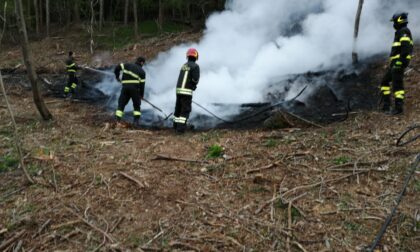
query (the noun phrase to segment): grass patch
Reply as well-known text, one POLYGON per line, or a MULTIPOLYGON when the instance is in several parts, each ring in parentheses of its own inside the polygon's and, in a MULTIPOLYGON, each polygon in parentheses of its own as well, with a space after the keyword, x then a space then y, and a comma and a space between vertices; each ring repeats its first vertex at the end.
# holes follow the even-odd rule
POLYGON ((346 156, 342 156, 335 158, 333 161, 334 164, 337 165, 342 165, 350 162, 351 160, 351 158, 346 156))
POLYGON ((224 148, 221 146, 217 144, 215 144, 209 147, 207 152, 206 159, 210 159, 219 158, 223 156, 224 152, 224 148))
POLYGON ((343 223, 345 229, 353 232, 358 232, 362 230, 363 228, 363 226, 357 223, 352 222, 348 221, 345 221, 344 224, 343 223))
POLYGON ((19 159, 12 155, 8 154, 0 158, 0 173, 9 171, 13 169, 13 168, 17 168, 17 167, 19 163, 19 159))
POLYGON ((35 176, 40 175, 40 174, 42 170, 42 169, 39 165, 35 164, 29 164, 27 167, 28 173, 33 176, 35 176))
POLYGON ((268 148, 273 148, 278 146, 279 144, 279 142, 277 140, 273 139, 268 139, 263 145, 268 148))
POLYGON ((420 192, 420 180, 416 180, 418 179, 414 180, 414 191, 416 192, 420 192))

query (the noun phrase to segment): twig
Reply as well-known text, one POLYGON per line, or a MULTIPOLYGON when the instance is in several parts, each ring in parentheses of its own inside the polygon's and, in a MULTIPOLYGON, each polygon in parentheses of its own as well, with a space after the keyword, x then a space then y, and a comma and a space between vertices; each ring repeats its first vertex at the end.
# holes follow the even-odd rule
POLYGON ((164 234, 164 230, 162 230, 151 239, 146 243, 142 246, 145 247, 152 243, 153 241, 160 237, 160 236, 164 234))
POLYGON ((65 208, 71 213, 76 216, 83 222, 96 231, 100 233, 106 237, 107 239, 113 243, 115 243, 115 238, 114 238, 109 234, 103 230, 99 228, 92 224, 87 220, 80 215, 76 213, 71 209, 67 207, 65 208))
MULTIPOLYGON (((288 205, 288 229, 290 233, 292 230, 292 217, 291 212, 292 206, 292 202, 290 201, 288 205)), ((286 245, 287 251, 289 252, 291 251, 290 242, 292 234, 289 235, 291 236, 287 236, 286 245)))
POLYGON ((284 196, 302 189, 310 189, 318 186, 322 184, 333 183, 346 179, 359 174, 366 173, 368 172, 366 171, 363 171, 343 176, 335 179, 331 179, 326 181, 323 181, 308 185, 300 186, 294 188, 285 192, 283 195, 284 198, 284 196))
MULTIPOLYGON (((283 198, 284 194, 282 195, 278 195, 278 196, 267 201, 259 208, 255 211, 255 213, 256 215, 260 213, 261 213, 262 210, 270 204, 278 200, 283 198)), ((291 202, 296 201, 301 198, 302 198, 307 195, 307 192, 304 193, 294 198, 293 199, 284 201, 284 204, 287 204, 291 202)))
POLYGON ((6 199, 12 195, 16 193, 18 193, 24 190, 26 188, 21 188, 16 190, 6 194, 0 198, 0 202, 1 202, 6 199))
POLYGON ((124 216, 122 217, 120 217, 113 226, 110 230, 109 233, 113 233, 114 230, 115 232, 115 230, 121 223, 125 218, 124 216))
POLYGON ((207 161, 203 160, 196 160, 180 158, 167 156, 165 155, 159 154, 151 161, 159 160, 176 161, 188 162, 197 163, 208 163, 207 161))
POLYGON ((300 249, 302 250, 300 251, 307 252, 307 251, 301 244, 296 241, 291 242, 294 243, 292 244, 296 246, 300 249))
POLYGON ((186 243, 181 242, 177 241, 171 241, 170 243, 169 241, 169 246, 172 247, 181 248, 185 248, 195 251, 199 251, 201 250, 193 246, 186 243))
POLYGON ((341 209, 334 211, 325 212, 321 212, 320 215, 328 215, 337 214, 341 212, 354 212, 361 211, 378 210, 385 210, 382 208, 351 208, 347 209, 341 209))
POLYGON ((9 239, 3 242, 0 246, 0 251, 2 251, 17 240, 27 231, 23 230, 19 232, 9 239))
MULTIPOLYGON (((372 166, 385 164, 389 162, 389 159, 385 159, 387 160, 383 160, 371 162, 358 162, 357 165, 360 166, 372 166)), ((355 163, 351 162, 352 163, 348 163, 332 166, 327 168, 328 170, 335 169, 350 167, 354 167, 355 163)))
POLYGON ((79 220, 74 220, 64 223, 59 224, 57 225, 53 225, 51 226, 51 230, 54 230, 59 229, 66 226, 71 226, 75 224, 77 224, 81 222, 81 220, 77 219, 79 220))
POLYGON ((142 187, 142 189, 146 187, 143 183, 134 178, 123 172, 120 172, 121 175, 126 178, 137 184, 141 189, 142 187))
POLYGON ((282 110, 282 112, 286 113, 286 114, 291 116, 295 118, 311 125, 319 128, 324 128, 324 126, 318 124, 303 118, 299 116, 294 114, 294 113, 288 111, 282 110))
POLYGON ((23 241, 21 240, 19 240, 18 244, 16 246, 13 250, 13 252, 18 252, 22 249, 23 241))
POLYGON ((41 234, 42 231, 50 224, 51 220, 52 219, 48 219, 39 229, 32 237, 33 238, 37 237, 40 233, 41 234))
POLYGON ((0 235, 4 234, 4 233, 8 232, 8 229, 6 228, 4 228, 0 230, 0 235))
POLYGON ((269 165, 259 168, 253 169, 246 171, 246 174, 250 174, 259 172, 275 168, 276 167, 280 164, 280 162, 276 162, 274 163, 273 163, 269 165))

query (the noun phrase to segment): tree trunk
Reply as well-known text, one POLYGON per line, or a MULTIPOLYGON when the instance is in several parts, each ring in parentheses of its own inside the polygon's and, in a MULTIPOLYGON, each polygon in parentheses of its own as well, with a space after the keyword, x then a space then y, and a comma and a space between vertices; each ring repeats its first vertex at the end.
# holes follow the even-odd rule
POLYGON ((159 0, 159 6, 158 21, 159 31, 162 32, 163 28, 164 15, 164 11, 163 2, 162 0, 159 0))
POLYGON ((17 22, 19 27, 19 31, 21 35, 21 44, 23 56, 28 75, 32 88, 34 102, 39 112, 44 120, 49 120, 53 118, 49 111, 44 102, 38 83, 38 77, 36 73, 32 64, 32 57, 29 45, 27 33, 25 19, 24 21, 23 15, 22 0, 15 0, 16 14, 17 22))
POLYGON ((136 39, 137 39, 139 35, 138 32, 138 13, 137 4, 137 0, 133 0, 133 8, 134 24, 134 34, 136 39))
POLYGON ((364 2, 364 0, 359 0, 358 10, 357 11, 355 23, 354 34, 353 47, 352 58, 353 64, 357 64, 358 62, 357 43, 358 36, 359 32, 360 20, 364 2))
POLYGON ((94 53, 94 38, 93 40, 94 30, 95 15, 94 8, 95 4, 95 0, 91 0, 90 3, 91 17, 89 30, 90 36, 90 51, 93 56, 94 53))
POLYGON ((49 0, 46 0, 46 36, 49 37, 50 27, 50 7, 49 0))
POLYGON ((79 4, 79 0, 73 0, 74 2, 74 6, 73 4, 74 10, 73 8, 74 15, 74 19, 73 19, 76 24, 79 24, 80 22, 80 13, 79 4))
POLYGON ((128 22, 128 14, 129 4, 129 0, 125 0, 124 16, 124 25, 127 26, 128 22))
POLYGON ((40 24, 39 9, 38 0, 34 0, 34 3, 35 17, 36 34, 39 36, 40 30, 40 24))
POLYGON ((104 17, 104 0, 99 0, 100 8, 99 26, 99 27, 100 32, 102 29, 104 17))

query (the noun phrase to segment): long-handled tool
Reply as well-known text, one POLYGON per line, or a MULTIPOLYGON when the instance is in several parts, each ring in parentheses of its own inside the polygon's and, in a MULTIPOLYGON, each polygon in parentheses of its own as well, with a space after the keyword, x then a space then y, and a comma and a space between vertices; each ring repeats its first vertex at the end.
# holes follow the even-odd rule
POLYGON ((81 66, 81 68, 91 71, 103 74, 105 75, 114 76, 114 73, 100 70, 96 69, 86 66, 81 66))
POLYGON ((149 104, 152 107, 163 114, 164 115, 165 115, 164 121, 165 120, 166 120, 174 113, 171 113, 168 115, 161 109, 146 99, 144 98, 142 98, 142 100, 149 104))

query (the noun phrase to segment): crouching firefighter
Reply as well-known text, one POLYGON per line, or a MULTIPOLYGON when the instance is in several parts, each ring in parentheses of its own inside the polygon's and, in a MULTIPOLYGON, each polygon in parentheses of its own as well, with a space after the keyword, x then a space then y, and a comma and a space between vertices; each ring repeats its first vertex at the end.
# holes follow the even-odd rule
POLYGON ((65 62, 66 66, 66 71, 68 75, 68 80, 67 84, 64 89, 64 93, 65 97, 72 97, 74 94, 78 84, 78 79, 76 75, 77 70, 80 69, 75 62, 74 58, 75 56, 74 54, 71 50, 68 54, 68 57, 65 62))
POLYGON ((144 95, 146 73, 142 68, 145 62, 145 57, 138 57, 135 64, 129 63, 122 63, 116 67, 114 72, 117 80, 121 82, 122 86, 121 93, 118 102, 118 107, 116 111, 116 117, 117 121, 121 121, 124 114, 124 109, 130 99, 132 100, 134 111, 133 109, 133 114, 134 118, 133 122, 135 126, 139 126, 140 122, 141 113, 140 109, 141 101, 144 95))
POLYGON ((176 103, 173 122, 173 126, 175 130, 179 133, 184 133, 186 129, 187 120, 188 120, 191 110, 193 91, 196 90, 199 81, 200 75, 200 70, 199 66, 196 62, 199 56, 197 50, 193 48, 188 50, 186 55, 188 60, 182 67, 179 76, 177 84, 176 93, 176 103))
POLYGON ((381 84, 381 92, 383 104, 382 110, 386 113, 394 115, 401 114, 403 113, 403 109, 405 96, 404 83, 403 79, 405 70, 408 66, 412 57, 414 44, 411 32, 407 27, 408 21, 408 13, 397 13, 392 17, 391 22, 393 22, 396 31, 390 57, 390 65, 385 75, 381 84), (391 111, 391 94, 393 91, 395 106, 391 111), (390 84, 392 82, 392 90, 390 84))

